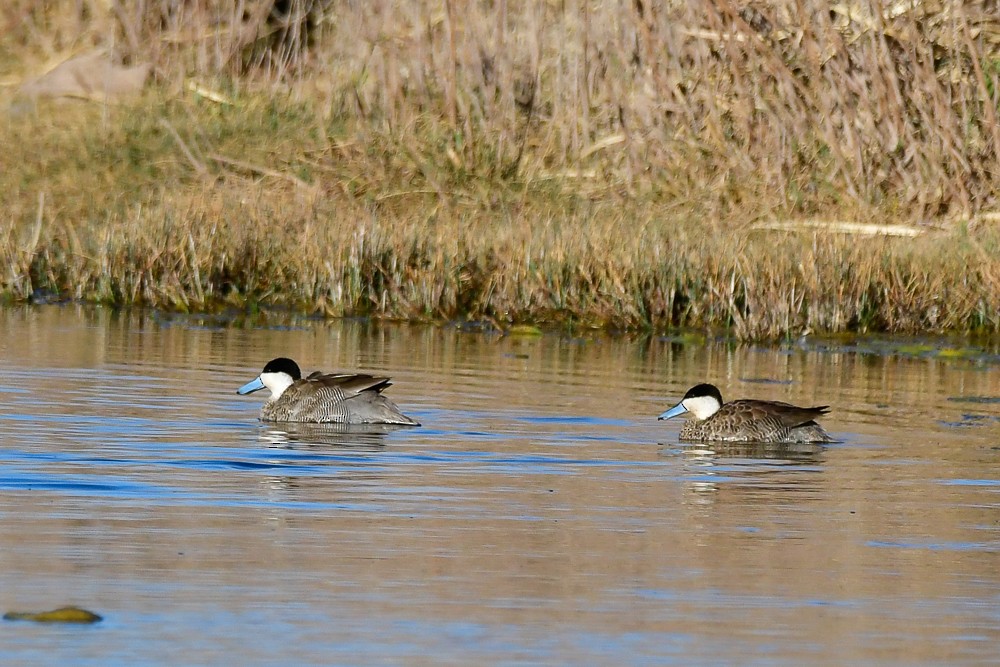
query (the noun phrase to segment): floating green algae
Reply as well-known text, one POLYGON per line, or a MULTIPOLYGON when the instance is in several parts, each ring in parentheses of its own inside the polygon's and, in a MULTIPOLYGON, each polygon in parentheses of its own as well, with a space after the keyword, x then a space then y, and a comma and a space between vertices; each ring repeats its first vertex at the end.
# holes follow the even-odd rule
POLYGON ((514 325, 505 331, 506 334, 512 336, 542 336, 543 332, 541 328, 533 325, 521 324, 514 325))
POLYGON ((967 358, 976 356, 981 354, 981 351, 976 349, 963 347, 964 348, 943 348, 937 351, 937 356, 941 358, 967 358))
POLYGON ((24 620, 42 623, 95 623, 103 620, 101 616, 85 609, 73 606, 66 606, 54 610, 42 612, 8 612, 3 615, 3 620, 24 620))
POLYGON ((937 348, 935 346, 927 344, 906 344, 895 347, 895 351, 897 354, 910 356, 917 356, 924 355, 936 352, 937 348))

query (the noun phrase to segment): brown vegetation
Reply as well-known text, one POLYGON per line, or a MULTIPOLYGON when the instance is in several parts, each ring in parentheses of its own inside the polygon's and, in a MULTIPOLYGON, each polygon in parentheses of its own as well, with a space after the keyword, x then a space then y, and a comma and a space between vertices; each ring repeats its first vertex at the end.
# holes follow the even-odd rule
POLYGON ((728 326, 744 338, 846 330, 1000 329, 998 239, 990 224, 998 190, 1000 25, 991 3, 856 4, 801 3, 479 2, 352 3, 311 0, 118 4, 16 0, 0 16, 0 76, 8 88, 81 51, 103 45, 125 66, 151 61, 155 81, 141 98, 116 104, 16 98, 0 131, 0 254, 7 267, 1 289, 14 300, 53 291, 68 297, 186 309, 278 305, 321 312, 411 318, 552 322, 621 327, 728 326), (908 224, 919 237, 866 237, 810 227, 788 234, 759 223, 817 218, 908 224))

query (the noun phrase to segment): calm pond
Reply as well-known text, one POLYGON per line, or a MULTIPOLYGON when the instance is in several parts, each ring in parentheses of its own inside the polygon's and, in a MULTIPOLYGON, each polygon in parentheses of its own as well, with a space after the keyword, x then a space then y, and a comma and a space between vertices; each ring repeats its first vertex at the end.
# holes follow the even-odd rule
POLYGON ((0 310, 0 438, 0 611, 41 611, 73 603, 105 616, 92 626, 0 622, 0 650, 5 664, 629 664, 982 664, 1000 656, 1000 354, 950 341, 863 341, 757 346, 639 337, 500 336, 440 327, 290 320, 283 326, 251 328, 204 319, 66 306, 0 310), (292 356, 305 370, 374 370, 394 377, 388 395, 424 427, 368 433, 259 424, 256 417, 264 396, 234 394, 274 356, 292 356), (841 441, 830 446, 786 448, 685 446, 677 442, 682 419, 657 423, 656 416, 701 380, 715 382, 726 398, 753 397, 833 406, 823 425, 841 441))

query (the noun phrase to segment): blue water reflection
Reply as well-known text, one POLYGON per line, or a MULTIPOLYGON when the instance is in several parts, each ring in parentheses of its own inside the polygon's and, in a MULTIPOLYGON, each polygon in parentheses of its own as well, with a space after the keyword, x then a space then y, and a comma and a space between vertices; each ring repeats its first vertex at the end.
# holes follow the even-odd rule
POLYGON ((106 617, 93 628, 0 623, 4 659, 12 664, 718 664, 973 664, 992 660, 1000 637, 1000 547, 995 396, 1000 394, 1000 356, 989 350, 972 362, 896 353, 881 344, 781 348, 690 345, 653 338, 565 340, 556 335, 516 339, 436 328, 302 320, 252 330, 152 314, 49 307, 7 311, 1 322, 0 611, 83 605, 106 617), (426 426, 414 429, 260 424, 258 399, 233 394, 249 373, 280 352, 323 370, 365 369, 393 375, 392 398, 426 426), (712 379, 730 393, 835 406, 827 424, 840 443, 802 447, 679 443, 679 423, 658 423, 654 415, 695 380, 712 379))

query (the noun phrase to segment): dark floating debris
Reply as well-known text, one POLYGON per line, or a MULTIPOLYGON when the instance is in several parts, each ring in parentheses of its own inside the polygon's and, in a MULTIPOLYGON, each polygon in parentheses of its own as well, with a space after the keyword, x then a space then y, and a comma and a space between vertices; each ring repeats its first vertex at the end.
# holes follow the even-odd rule
POLYGON ((953 396, 946 399, 953 402, 961 402, 979 404, 995 404, 1000 403, 1000 397, 994 396, 953 396))
POLYGON ((777 385, 789 385, 793 384, 793 380, 784 380, 762 377, 744 377, 738 379, 744 383, 758 384, 777 385))
POLYGON ((34 613, 30 612, 8 612, 2 616, 4 620, 24 620, 42 623, 95 623, 103 620, 101 616, 85 609, 73 606, 67 606, 50 611, 34 613))
POLYGON ((995 422, 1000 421, 1000 418, 990 415, 968 414, 962 414, 959 421, 952 421, 938 420, 938 423, 944 426, 954 428, 966 428, 980 426, 984 425, 990 422, 995 422))

